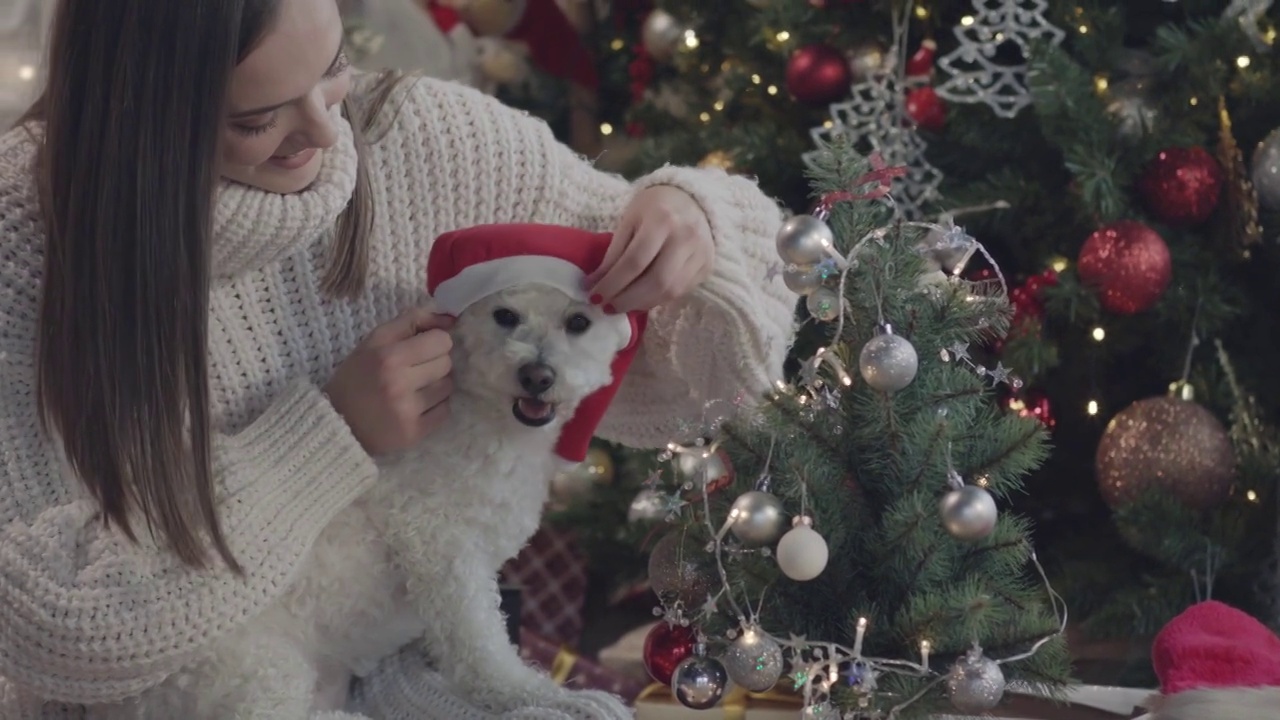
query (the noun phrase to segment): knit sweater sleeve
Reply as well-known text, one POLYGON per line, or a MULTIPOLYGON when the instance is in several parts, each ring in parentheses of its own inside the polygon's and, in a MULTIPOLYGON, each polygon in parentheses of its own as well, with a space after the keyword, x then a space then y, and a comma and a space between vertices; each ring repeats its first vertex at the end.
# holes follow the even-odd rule
POLYGON ((118 701, 152 686, 192 660, 220 636, 244 622, 287 587, 290 575, 327 522, 375 480, 376 468, 321 392, 309 382, 292 383, 247 429, 214 438, 214 466, 219 513, 232 552, 247 573, 240 579, 218 564, 204 572, 190 570, 148 537, 144 520, 134 520, 141 541, 135 546, 102 522, 94 499, 68 469, 57 442, 41 432, 36 397, 36 344, 43 238, 26 172, 27 161, 10 134, 0 140, 0 329, 0 571, 0 675, 27 693, 52 700, 88 704, 118 701))

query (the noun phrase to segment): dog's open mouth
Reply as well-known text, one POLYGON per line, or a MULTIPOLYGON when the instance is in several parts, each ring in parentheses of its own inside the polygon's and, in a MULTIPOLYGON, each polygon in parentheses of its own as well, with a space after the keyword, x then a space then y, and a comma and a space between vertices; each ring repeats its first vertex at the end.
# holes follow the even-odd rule
POLYGON ((543 427, 554 420, 556 411, 555 404, 529 397, 521 397, 516 400, 513 406, 512 411, 517 420, 529 427, 543 427))

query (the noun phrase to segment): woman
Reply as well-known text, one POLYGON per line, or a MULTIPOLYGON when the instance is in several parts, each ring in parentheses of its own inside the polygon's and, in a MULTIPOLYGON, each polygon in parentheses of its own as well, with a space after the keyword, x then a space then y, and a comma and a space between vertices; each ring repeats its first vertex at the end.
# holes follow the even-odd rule
MULTIPOLYGON (((591 281, 593 300, 617 311, 652 307, 651 331, 603 429, 608 437, 640 447, 664 443, 710 399, 759 395, 778 372, 789 334, 793 298, 767 268, 780 212, 751 182, 712 171, 665 168, 631 185, 597 171, 555 142, 544 125, 477 93, 439 82, 353 77, 340 48, 342 29, 334 0, 60 0, 54 23, 47 89, 23 125, 0 139, 0 620, 0 717, 40 717, 126 702, 144 716, 148 694, 281 595, 325 524, 378 479, 376 459, 412 445, 448 418, 448 322, 424 311, 423 269, 432 238, 448 230, 483 223, 529 221, 617 231, 606 263, 591 281)), ((357 673, 379 698, 371 717, 424 717, 415 689, 434 682, 403 646, 413 639, 369 630, 378 665, 316 669, 317 709, 341 710, 348 678, 357 673)), ((361 581, 396 584, 386 567, 361 581)))

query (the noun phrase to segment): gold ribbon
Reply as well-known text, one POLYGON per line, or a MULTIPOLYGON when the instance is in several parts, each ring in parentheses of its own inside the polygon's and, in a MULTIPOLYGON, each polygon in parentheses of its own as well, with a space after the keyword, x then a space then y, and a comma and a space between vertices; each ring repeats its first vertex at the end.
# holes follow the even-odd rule
MULTIPOLYGON (((754 701, 767 701, 799 706, 803 702, 797 694, 773 690, 762 692, 751 692, 735 684, 721 701, 721 719, 726 720, 746 720, 748 710, 754 701)), ((670 687, 659 683, 653 683, 646 687, 637 697, 637 701, 645 699, 672 699, 670 687)))
POLYGON ((554 659, 550 671, 550 675, 557 685, 562 685, 567 682, 573 669, 579 659, 579 655, 566 646, 561 646, 554 659))

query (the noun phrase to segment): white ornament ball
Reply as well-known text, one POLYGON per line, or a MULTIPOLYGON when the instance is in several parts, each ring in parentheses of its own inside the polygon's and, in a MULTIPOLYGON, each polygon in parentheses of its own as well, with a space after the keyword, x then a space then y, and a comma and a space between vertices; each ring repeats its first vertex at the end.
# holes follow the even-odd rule
POLYGON ((828 257, 828 249, 834 247, 835 237, 831 229, 823 220, 811 215, 802 214, 793 216, 783 223, 776 236, 776 245, 779 256, 787 263, 802 266, 816 265, 828 257))
POLYGON ((661 9, 654 9, 644 20, 641 31, 641 40, 644 47, 656 60, 667 61, 673 57, 678 46, 684 36, 686 28, 671 14, 661 9))
POLYGON ((819 576, 826 567, 829 557, 829 550, 824 538, 807 523, 803 522, 798 524, 786 533, 779 542, 775 552, 776 560, 781 571, 790 579, 802 582, 811 580, 819 576))
POLYGON ((841 296, 834 290, 823 287, 812 292, 806 298, 806 308, 813 317, 824 322, 832 322, 840 317, 842 307, 841 296))
POLYGON ((783 654, 780 645, 767 634, 755 627, 749 627, 729 645, 721 659, 730 679, 747 690, 753 692, 763 692, 773 688, 780 678, 784 669, 783 654))
POLYGON ((944 527, 955 538, 966 541, 976 541, 988 537, 995 529, 998 518, 997 506, 991 494, 983 488, 972 485, 968 485, 947 493, 940 502, 940 511, 944 527))
POLYGON ((823 270, 817 267, 805 266, 789 266, 783 273, 784 284, 792 291, 800 295, 807 295, 822 287, 824 281, 823 270))
POLYGON ((759 548, 776 543, 786 530, 787 518, 781 501, 771 493, 753 490, 740 495, 734 502, 729 512, 730 531, 746 548, 759 548))
POLYGON ((859 360, 860 374, 871 388, 885 392, 896 392, 908 386, 915 378, 918 368, 918 356, 915 349, 907 339, 891 333, 883 333, 872 338, 862 349, 859 360))
POLYGON ((1270 210, 1280 210, 1280 129, 1275 129, 1257 146, 1252 158, 1251 178, 1261 206, 1270 210))
POLYGON ((948 693, 952 705, 961 712, 974 714, 987 712, 998 706, 1003 697, 1006 687, 1006 679, 998 663, 980 654, 975 657, 971 654, 961 658, 953 667, 947 678, 948 693))
POLYGON ((627 518, 630 523, 653 521, 664 519, 670 511, 670 504, 662 493, 652 489, 646 488, 639 491, 628 508, 627 518))

